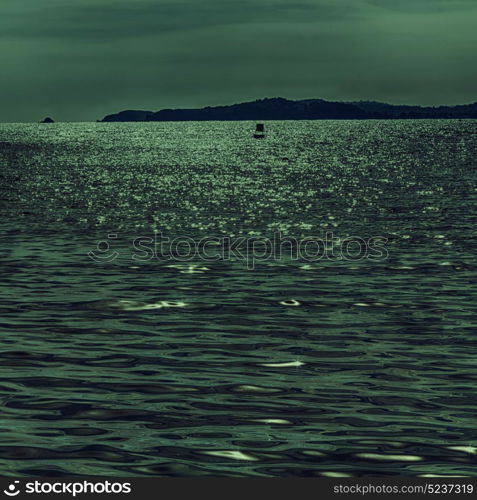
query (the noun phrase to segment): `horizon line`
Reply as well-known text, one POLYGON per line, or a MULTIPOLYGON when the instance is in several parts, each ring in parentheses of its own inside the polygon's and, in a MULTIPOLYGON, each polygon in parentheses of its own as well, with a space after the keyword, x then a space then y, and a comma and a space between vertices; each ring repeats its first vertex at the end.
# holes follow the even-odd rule
MULTIPOLYGON (((156 113, 166 110, 170 111, 191 110, 201 110, 209 108, 229 107, 236 105, 245 104, 269 100, 283 100, 291 102, 316 101, 321 101, 333 103, 355 104, 360 103, 373 103, 396 107, 409 107, 433 109, 477 105, 477 101, 454 104, 440 104, 426 105, 422 104, 394 103, 383 101, 378 101, 371 99, 349 100, 330 100, 316 97, 308 98, 288 98, 280 96, 264 97, 227 104, 208 105, 199 107, 163 107, 155 111, 147 109, 131 108, 124 109, 111 113, 112 115, 129 111, 136 111, 156 113)), ((81 120, 53 120, 57 123, 98 123, 96 122, 107 123, 102 121, 107 116, 111 116, 108 114, 101 119, 81 120)), ((0 123, 12 124, 21 123, 41 123, 41 121, 33 120, 13 122, 0 120, 0 123)), ((234 119, 229 120, 215 120, 218 121, 253 121, 255 120, 234 119)), ((289 121, 287 120, 263 120, 266 121, 289 121)), ((42 120, 44 120, 54 115, 49 115, 42 120)), ((476 119, 474 118, 466 118, 469 119, 476 119)))

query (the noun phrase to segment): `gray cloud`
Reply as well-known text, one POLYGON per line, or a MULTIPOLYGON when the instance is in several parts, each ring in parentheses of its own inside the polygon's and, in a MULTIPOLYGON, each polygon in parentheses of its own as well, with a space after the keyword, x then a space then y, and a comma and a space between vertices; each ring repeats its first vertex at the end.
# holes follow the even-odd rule
POLYGON ((14 22, 3 16, 2 36, 14 35, 25 37, 32 37, 91 40, 96 41, 146 36, 152 33, 158 34, 170 31, 187 31, 193 29, 205 29, 215 26, 255 23, 294 22, 311 22, 322 23, 335 20, 343 21, 358 12, 351 0, 313 0, 292 2, 285 0, 137 0, 133 2, 124 0, 108 1, 73 0, 69 2, 54 0, 39 3, 38 0, 22 0, 22 9, 16 12, 14 22))
POLYGON ((47 115, 62 120, 90 120, 126 108, 159 109, 163 107, 189 107, 231 103, 268 96, 299 98, 318 97, 339 100, 371 99, 414 104, 451 104, 475 101, 477 95, 474 47, 477 43, 474 18, 470 13, 470 1, 460 0, 445 2, 438 0, 326 0, 221 0, 52 0, 0 0, 0 58, 4 77, 0 82, 3 104, 0 110, 0 121, 37 120, 47 115))
POLYGON ((453 12, 463 10, 477 10, 477 3, 473 0, 366 0, 367 4, 388 9, 394 11, 413 13, 453 12))

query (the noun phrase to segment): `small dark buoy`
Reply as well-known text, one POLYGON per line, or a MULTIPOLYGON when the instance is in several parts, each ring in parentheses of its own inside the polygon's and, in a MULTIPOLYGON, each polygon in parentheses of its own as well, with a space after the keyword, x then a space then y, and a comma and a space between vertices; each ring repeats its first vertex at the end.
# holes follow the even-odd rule
POLYGON ((55 123, 53 119, 49 117, 46 118, 39 123, 55 123))
POLYGON ((260 123, 256 125, 256 130, 253 137, 257 139, 261 139, 265 138, 265 128, 264 124, 260 123))

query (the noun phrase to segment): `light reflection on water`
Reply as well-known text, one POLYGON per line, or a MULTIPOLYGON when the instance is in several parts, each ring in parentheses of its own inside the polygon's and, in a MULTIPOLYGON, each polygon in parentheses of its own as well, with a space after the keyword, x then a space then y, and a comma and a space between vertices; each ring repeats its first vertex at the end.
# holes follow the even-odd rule
POLYGON ((476 265, 476 121, 326 122, 271 122, 265 142, 251 139, 254 123, 230 123, 0 125, 1 235, 0 394, 3 402, 0 471, 7 475, 247 475, 278 476, 396 474, 476 475, 475 389, 476 265), (131 261, 131 240, 157 230, 171 236, 269 236, 276 231, 299 238, 331 231, 341 238, 386 236, 389 258, 378 262, 326 260, 314 263, 286 260, 258 262, 253 270, 239 260, 211 262, 131 261), (86 254, 110 233, 119 234, 115 246, 121 257, 107 264, 93 263, 86 254))

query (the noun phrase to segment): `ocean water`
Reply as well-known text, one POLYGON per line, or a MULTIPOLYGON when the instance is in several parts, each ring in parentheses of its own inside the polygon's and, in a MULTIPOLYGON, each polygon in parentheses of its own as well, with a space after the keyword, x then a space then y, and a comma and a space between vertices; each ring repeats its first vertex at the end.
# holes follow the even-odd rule
POLYGON ((407 121, 267 122, 267 139, 253 140, 254 123, 0 124, 0 399, 0 471, 1 475, 194 476, 292 476, 455 475, 474 476, 477 472, 476 386, 477 378, 477 238, 477 122, 470 120, 407 121), (352 240, 359 253, 315 255, 266 255, 257 242, 275 241, 277 234, 286 241, 326 241, 326 248, 340 250, 352 240), (210 259, 186 250, 204 238, 221 258, 210 259), (380 241, 381 252, 363 253, 356 242, 380 241), (245 242, 245 257, 224 251, 237 239, 245 242), (153 251, 158 237, 183 242, 153 251))

